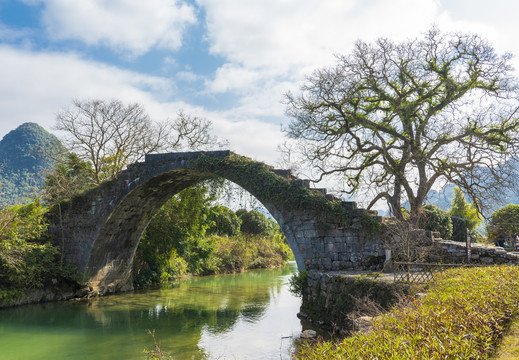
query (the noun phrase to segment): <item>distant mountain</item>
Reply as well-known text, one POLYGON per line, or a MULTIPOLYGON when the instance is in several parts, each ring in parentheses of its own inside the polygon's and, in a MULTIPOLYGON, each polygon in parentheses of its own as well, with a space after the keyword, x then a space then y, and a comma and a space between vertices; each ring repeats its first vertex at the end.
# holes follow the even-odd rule
POLYGON ((44 170, 52 168, 53 164, 53 155, 64 150, 63 146, 57 138, 35 123, 24 123, 14 130, 8 133, 0 142, 0 183, 2 186, 0 189, 0 207, 4 204, 10 204, 25 203, 29 201, 31 196, 40 188, 43 183, 43 174, 44 170))

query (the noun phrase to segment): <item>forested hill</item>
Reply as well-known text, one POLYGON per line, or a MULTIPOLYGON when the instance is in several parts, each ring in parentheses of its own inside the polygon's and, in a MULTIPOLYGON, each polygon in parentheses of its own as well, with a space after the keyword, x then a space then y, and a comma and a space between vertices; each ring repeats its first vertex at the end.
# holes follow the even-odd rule
POLYGON ((43 171, 52 167, 52 155, 58 151, 62 151, 63 147, 57 138, 35 123, 24 123, 14 130, 8 133, 0 142, 0 183, 2 186, 0 189, 0 208, 5 204, 25 203, 29 201, 31 196, 43 184, 43 171))

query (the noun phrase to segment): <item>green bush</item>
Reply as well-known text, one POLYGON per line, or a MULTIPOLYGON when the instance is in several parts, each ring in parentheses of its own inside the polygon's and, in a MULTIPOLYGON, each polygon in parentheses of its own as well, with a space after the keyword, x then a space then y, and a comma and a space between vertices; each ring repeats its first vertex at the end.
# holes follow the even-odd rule
POLYGON ((297 356, 300 359, 376 359, 380 360, 401 359, 488 359, 495 350, 503 333, 510 321, 519 311, 519 269, 515 266, 502 266, 481 268, 460 268, 448 271, 437 277, 436 281, 428 290, 427 296, 422 299, 411 299, 410 304, 404 307, 396 307, 393 311, 375 318, 370 333, 357 333, 353 336, 338 342, 329 341, 316 344, 307 343, 302 345, 297 356))
POLYGON ((303 270, 293 274, 289 280, 289 288, 290 292, 297 296, 302 297, 304 293, 305 288, 307 287, 308 277, 308 272, 305 270, 303 270))
POLYGON ((466 235, 467 227, 466 220, 462 218, 454 216, 451 216, 452 230, 452 240, 460 242, 465 242, 466 240, 466 235))
POLYGON ((38 200, 29 204, 13 206, 0 211, 0 290, 0 301, 12 300, 13 297, 20 296, 28 290, 45 286, 50 286, 55 280, 70 282, 75 282, 79 279, 77 272, 70 267, 62 266, 60 259, 60 249, 50 243, 46 237, 47 224, 44 218, 46 210, 38 200))
POLYGON ((249 211, 242 211, 238 213, 242 222, 241 227, 241 232, 254 235, 260 235, 267 236, 270 232, 274 230, 275 226, 275 222, 270 221, 266 216, 255 210, 249 211))
POLYGON ((214 206, 208 216, 208 220, 212 223, 207 232, 210 234, 214 234, 220 236, 235 236, 239 234, 241 225, 241 219, 230 209, 224 206, 214 206))
POLYGON ((291 257, 291 250, 280 233, 276 233, 266 237, 257 235, 226 237, 215 237, 215 241, 218 245, 216 256, 219 260, 220 264, 220 272, 239 272, 247 269, 270 268, 280 266, 291 257))
POLYGON ((438 231, 443 239, 451 239, 452 233, 452 222, 450 216, 446 212, 435 206, 430 204, 428 204, 423 206, 424 218, 422 226, 425 230, 430 231, 438 231))
POLYGON ((493 242, 501 240, 507 240, 511 242, 515 239, 515 236, 519 235, 519 205, 510 204, 497 210, 492 213, 490 221, 487 225, 487 229, 488 239, 493 242))

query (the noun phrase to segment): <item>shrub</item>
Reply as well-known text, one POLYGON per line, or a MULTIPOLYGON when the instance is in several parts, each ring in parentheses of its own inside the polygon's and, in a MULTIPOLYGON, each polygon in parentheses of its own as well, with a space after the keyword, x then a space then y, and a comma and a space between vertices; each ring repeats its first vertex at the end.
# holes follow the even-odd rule
POLYGON ((497 210, 492 213, 490 221, 487 225, 487 229, 488 237, 492 242, 500 240, 510 240, 515 238, 515 236, 519 235, 519 205, 510 204, 497 210))
POLYGON ((308 280, 308 272, 305 270, 303 270, 293 274, 289 280, 289 284, 290 286, 289 288, 290 292, 297 296, 302 297, 303 297, 304 291, 307 286, 308 280))
POLYGON ((324 342, 317 344, 303 344, 299 351, 298 358, 313 359, 449 359, 487 359, 495 350, 501 337, 509 322, 519 311, 519 269, 515 266, 502 266, 481 268, 460 268, 448 271, 437 277, 437 281, 429 288, 427 296, 421 300, 415 299, 410 306, 395 309, 374 319, 370 333, 358 333, 340 342, 324 342))
POLYGON ((233 236, 237 235, 240 231, 241 224, 241 220, 233 211, 228 208, 224 206, 214 206, 208 216, 208 221, 213 222, 207 231, 210 234, 214 234, 220 236, 233 236))
POLYGON ((430 231, 438 231, 443 239, 451 239, 452 233, 452 223, 450 217, 446 212, 435 206, 430 204, 428 204, 423 206, 424 216, 424 220, 423 229, 430 231))
POLYGON ((44 218, 46 211, 39 201, 35 201, 29 204, 13 206, 0 211, 0 289, 0 301, 7 301, 22 295, 28 290, 51 284, 53 280, 61 280, 69 282, 76 282, 80 276, 70 267, 66 267, 61 264, 59 248, 49 243, 45 237, 47 226, 44 218))
POLYGON ((274 224, 269 219, 259 212, 254 210, 246 212, 240 212, 240 218, 242 222, 241 227, 241 231, 248 234, 256 235, 260 235, 267 236, 274 228, 274 224))

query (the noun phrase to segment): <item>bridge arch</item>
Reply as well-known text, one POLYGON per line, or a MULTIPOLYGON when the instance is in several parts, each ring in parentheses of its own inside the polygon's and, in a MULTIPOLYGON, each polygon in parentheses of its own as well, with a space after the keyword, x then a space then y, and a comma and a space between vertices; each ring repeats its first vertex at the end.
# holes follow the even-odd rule
POLYGON ((308 188, 308 181, 293 178, 288 171, 275 170, 266 165, 227 151, 159 154, 148 155, 142 163, 133 164, 118 177, 72 200, 64 210, 59 221, 55 216, 51 222, 51 231, 63 249, 66 262, 74 264, 85 274, 86 280, 93 292, 104 293, 131 289, 131 273, 133 258, 140 239, 151 218, 169 198, 184 189, 212 177, 222 177, 239 185, 258 199, 277 221, 293 252, 299 269, 338 270, 342 268, 360 268, 376 258, 383 261, 383 246, 373 230, 377 225, 377 219, 364 210, 355 209, 355 203, 341 201, 325 194, 324 190, 312 190, 308 188), (365 242, 367 223, 369 228, 369 241, 365 242))

